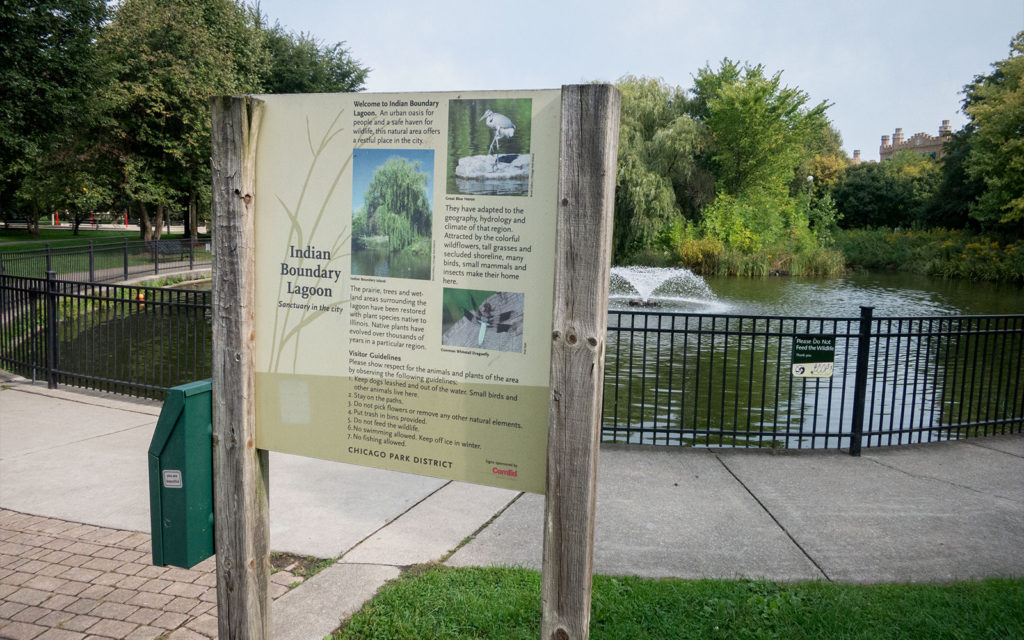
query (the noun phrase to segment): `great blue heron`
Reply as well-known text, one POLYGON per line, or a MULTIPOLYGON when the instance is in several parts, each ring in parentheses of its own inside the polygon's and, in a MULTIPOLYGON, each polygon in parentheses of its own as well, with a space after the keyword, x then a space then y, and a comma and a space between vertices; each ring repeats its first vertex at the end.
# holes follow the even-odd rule
POLYGON ((494 132, 494 137, 488 149, 488 155, 494 148, 501 149, 498 143, 501 138, 511 138, 515 132, 515 126, 511 120, 505 115, 493 112, 488 108, 480 119, 485 121, 486 126, 494 132))

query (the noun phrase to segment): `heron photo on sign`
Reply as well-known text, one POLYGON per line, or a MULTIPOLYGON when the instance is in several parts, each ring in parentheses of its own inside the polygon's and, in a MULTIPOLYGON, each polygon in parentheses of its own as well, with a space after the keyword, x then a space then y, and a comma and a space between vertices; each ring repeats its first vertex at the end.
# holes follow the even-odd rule
POLYGON ((446 288, 443 293, 442 345, 512 352, 523 352, 523 333, 524 293, 519 293, 446 288))
POLYGON ((532 108, 532 98, 497 98, 493 99, 449 100, 447 193, 451 194, 529 196, 531 167, 530 143, 532 108))
POLYGON ((356 149, 353 153, 351 275, 359 275, 427 280, 431 278, 431 248, 434 158, 433 150, 408 149, 356 149))

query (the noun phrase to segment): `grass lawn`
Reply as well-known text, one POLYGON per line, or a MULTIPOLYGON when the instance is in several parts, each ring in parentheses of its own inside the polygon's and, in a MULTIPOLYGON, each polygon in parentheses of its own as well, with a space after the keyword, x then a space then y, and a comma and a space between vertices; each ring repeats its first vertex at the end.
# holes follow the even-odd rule
MULTIPOLYGON (((0 251, 18 251, 45 248, 45 243, 49 242, 55 247, 59 246, 63 247, 87 244, 92 240, 119 240, 125 238, 132 240, 139 240, 139 232, 137 228, 125 231, 111 230, 93 230, 84 225, 80 228, 78 236, 73 235, 72 230, 68 228, 54 229, 40 229, 40 234, 38 238, 33 238, 25 228, 4 229, 0 224, 0 251)), ((181 234, 175 235, 165 234, 161 237, 181 237, 181 234)))
MULTIPOLYGON (((742 580, 657 580, 595 576, 592 606, 591 636, 594 640, 718 638, 723 639, 836 639, 921 638, 1005 639, 1024 638, 1024 579, 931 584, 858 586, 813 582, 792 584, 742 580)), ((524 569, 431 567, 389 584, 341 629, 331 636, 332 640, 376 638, 429 639, 537 639, 539 632, 540 604, 540 573, 524 569)))

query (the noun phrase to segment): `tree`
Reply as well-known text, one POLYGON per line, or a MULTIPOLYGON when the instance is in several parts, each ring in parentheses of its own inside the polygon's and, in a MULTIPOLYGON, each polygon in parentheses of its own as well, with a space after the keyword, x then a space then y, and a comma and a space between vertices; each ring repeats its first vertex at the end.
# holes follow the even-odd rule
POLYGON ((963 107, 973 133, 964 166, 968 178, 984 183, 985 189, 971 209, 971 215, 986 225, 1005 225, 1019 234, 1024 231, 1024 31, 1020 31, 1011 42, 1009 58, 993 63, 993 72, 984 76, 976 76, 973 82, 965 87, 963 107))
POLYGON ((622 98, 618 159, 613 248, 615 260, 625 261, 645 248, 650 248, 667 227, 691 217, 713 197, 712 179, 695 160, 705 145, 706 136, 702 125, 687 114, 688 104, 684 91, 655 79, 627 75, 617 82, 622 98))
POLYGON ((353 230, 358 229, 361 236, 387 236, 390 251, 399 251, 417 243, 420 239, 431 236, 432 214, 430 201, 426 188, 428 177, 421 169, 420 162, 412 162, 400 157, 392 157, 376 169, 364 196, 364 206, 353 223, 353 230))
POLYGON ((123 0, 98 41, 101 58, 111 70, 111 78, 102 91, 107 119, 107 136, 120 170, 120 186, 131 208, 138 212, 142 239, 158 237, 169 208, 195 210, 197 203, 209 202, 210 115, 209 100, 210 96, 257 91, 268 66, 263 30, 259 26, 257 13, 230 0, 123 0))
POLYGON ((87 105, 98 71, 92 44, 106 16, 106 3, 102 0, 5 0, 0 6, 0 98, 0 211, 6 219, 14 207, 16 195, 32 214, 24 215, 35 234, 41 202, 39 187, 53 177, 46 174, 59 145, 89 125, 94 113, 87 105))
POLYGON ((842 138, 840 133, 830 124, 819 130, 817 134, 808 142, 804 159, 797 167, 790 186, 790 195, 797 196, 807 188, 807 177, 812 175, 811 188, 812 201, 816 201, 829 192, 838 182, 850 162, 842 148, 842 138))
POLYGON ((974 126, 968 125, 952 135, 944 146, 944 154, 940 161, 940 177, 939 184, 922 221, 924 225, 930 227, 963 228, 976 223, 970 216, 971 208, 984 191, 984 183, 980 180, 972 178, 966 172, 966 160, 971 148, 974 135, 974 126))
POLYGON ((941 179, 941 168, 935 160, 910 151, 898 153, 891 162, 877 163, 866 163, 849 167, 833 192, 838 210, 843 216, 843 227, 851 228, 864 227, 899 227, 924 226, 928 224, 930 210, 941 179))
POLYGON ((717 74, 707 66, 698 73, 696 84, 707 106, 704 117, 711 136, 713 169, 716 177, 716 190, 736 197, 751 189, 779 192, 787 190, 797 167, 813 154, 811 145, 830 129, 825 113, 829 106, 826 101, 807 109, 808 95, 800 89, 782 86, 781 72, 767 78, 762 65, 743 67, 737 78, 737 65, 726 58, 717 74))
POLYGON ((305 33, 294 34, 285 30, 278 22, 272 27, 265 30, 266 48, 269 55, 270 63, 261 82, 262 90, 268 93, 298 93, 349 92, 362 90, 369 70, 353 58, 342 42, 327 46, 305 33))
POLYGON ((809 229, 810 193, 795 178, 817 153, 836 153, 839 138, 825 115, 829 105, 826 101, 808 108, 808 95, 799 89, 783 86, 780 72, 768 78, 762 65, 742 65, 725 58, 717 72, 706 66, 699 71, 695 81, 693 113, 706 126, 710 140, 710 152, 702 158, 715 178, 715 201, 702 213, 702 228, 705 234, 720 240, 728 246, 746 253, 784 241, 798 248, 816 242, 809 229))

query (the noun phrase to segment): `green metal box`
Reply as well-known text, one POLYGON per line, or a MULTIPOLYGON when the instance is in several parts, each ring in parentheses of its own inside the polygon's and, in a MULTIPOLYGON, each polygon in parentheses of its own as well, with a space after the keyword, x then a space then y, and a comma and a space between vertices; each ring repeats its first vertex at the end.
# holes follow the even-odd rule
POLYGON ((208 379, 169 388, 148 452, 153 565, 161 566, 172 565, 188 569, 214 554, 213 480, 212 458, 211 381, 208 379))

